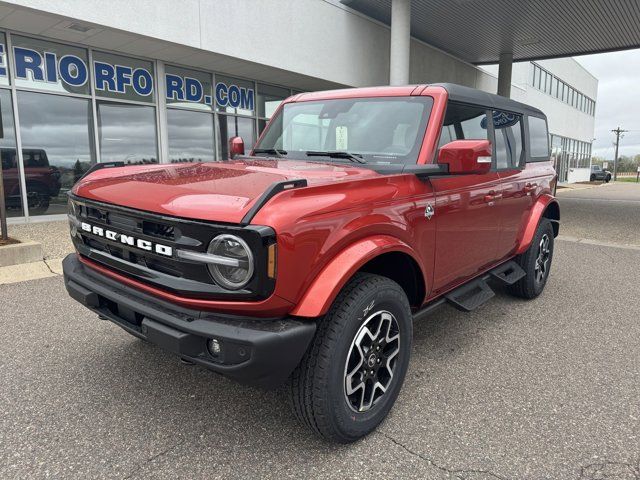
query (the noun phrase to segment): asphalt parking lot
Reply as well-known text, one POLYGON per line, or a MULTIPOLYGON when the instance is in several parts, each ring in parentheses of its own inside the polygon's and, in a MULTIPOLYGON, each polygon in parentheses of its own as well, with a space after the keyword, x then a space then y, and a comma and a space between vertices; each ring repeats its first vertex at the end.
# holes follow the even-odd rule
POLYGON ((640 245, 640 186, 614 185, 586 190, 560 192, 564 240, 557 241, 551 277, 543 295, 531 303, 500 295, 475 313, 463 314, 447 307, 415 325, 412 363, 400 399, 380 430, 352 446, 333 446, 313 437, 291 417, 284 393, 245 388, 200 368, 182 365, 175 357, 132 337, 108 322, 104 322, 67 297, 60 277, 0 286, 0 478, 314 478, 529 479, 636 480, 640 478, 640 249, 629 245, 640 245))

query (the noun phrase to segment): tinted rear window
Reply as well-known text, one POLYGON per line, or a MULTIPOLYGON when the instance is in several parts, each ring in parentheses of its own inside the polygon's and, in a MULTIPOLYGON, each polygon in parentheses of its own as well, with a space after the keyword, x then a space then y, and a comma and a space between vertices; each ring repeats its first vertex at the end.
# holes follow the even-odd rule
POLYGON ((547 127, 546 120, 542 118, 529 116, 528 120, 530 145, 530 157, 541 159, 542 158, 549 158, 549 137, 547 127))

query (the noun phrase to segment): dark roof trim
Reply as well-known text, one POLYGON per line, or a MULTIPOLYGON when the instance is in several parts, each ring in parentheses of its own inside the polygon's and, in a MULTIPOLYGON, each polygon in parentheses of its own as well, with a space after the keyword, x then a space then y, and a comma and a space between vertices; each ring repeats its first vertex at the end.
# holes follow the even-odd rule
POLYGON ((492 108, 540 117, 546 118, 546 115, 540 110, 523 103, 501 96, 489 93, 476 89, 451 83, 439 83, 429 85, 443 88, 447 91, 450 100, 465 103, 476 104, 492 108))

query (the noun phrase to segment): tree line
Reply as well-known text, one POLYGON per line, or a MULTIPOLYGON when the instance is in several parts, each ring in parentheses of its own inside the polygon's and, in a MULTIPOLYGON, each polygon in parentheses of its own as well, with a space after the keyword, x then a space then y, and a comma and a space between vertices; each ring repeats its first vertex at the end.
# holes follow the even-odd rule
MULTIPOLYGON (((619 173, 630 172, 637 172, 637 169, 640 165, 640 154, 633 156, 629 156, 621 155, 618 160, 618 165, 617 170, 619 173)), ((601 157, 595 156, 591 159, 593 164, 602 166, 604 161, 608 163, 608 170, 613 171, 614 164, 613 160, 607 160, 601 157)))

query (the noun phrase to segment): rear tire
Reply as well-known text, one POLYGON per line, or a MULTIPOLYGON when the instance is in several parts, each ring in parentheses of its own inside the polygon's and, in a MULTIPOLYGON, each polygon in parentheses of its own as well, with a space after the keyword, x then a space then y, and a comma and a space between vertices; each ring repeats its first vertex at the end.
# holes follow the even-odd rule
POLYGON ((611 175, 609 174, 608 174, 605 179, 605 182, 608 183, 609 183, 611 179, 611 175))
POLYGON ((359 272, 341 291, 326 316, 320 320, 314 341, 289 380, 288 387, 292 408, 298 420, 324 439, 341 443, 353 442, 373 431, 384 419, 395 402, 404 380, 410 357, 412 333, 412 315, 406 294, 397 283, 385 277, 359 272))
POLYGON ((531 299, 535 298, 541 294, 546 284, 550 271, 553 256, 554 244, 554 235, 553 228, 548 218, 542 218, 540 221, 531 244, 526 251, 515 259, 521 267, 525 270, 526 274, 523 278, 508 288, 509 293, 520 298, 531 299))
POLYGON ((28 206, 30 215, 41 215, 46 213, 50 205, 50 199, 51 197, 46 187, 39 185, 27 185, 27 194, 28 206))
POLYGON ((596 179, 595 175, 591 175, 590 178, 590 182, 592 182, 596 180, 596 179))

